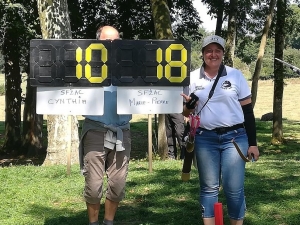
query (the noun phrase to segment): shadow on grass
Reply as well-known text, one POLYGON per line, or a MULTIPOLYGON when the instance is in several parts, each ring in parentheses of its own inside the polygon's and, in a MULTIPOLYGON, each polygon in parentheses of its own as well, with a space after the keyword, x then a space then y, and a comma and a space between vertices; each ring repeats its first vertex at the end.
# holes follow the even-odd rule
MULTIPOLYGON (((115 225, 181 225, 198 225, 202 224, 201 213, 198 201, 199 187, 199 183, 195 169, 192 170, 192 178, 187 182, 180 181, 180 172, 177 168, 181 161, 155 162, 153 172, 149 174, 145 163, 132 163, 130 167, 126 189, 126 198, 121 202, 115 218, 115 225), (173 163, 177 165, 173 167, 173 163)), ((281 162, 279 158, 277 162, 265 164, 258 162, 257 163, 247 164, 245 188, 245 192, 247 205, 247 211, 244 225, 253 225, 262 224, 266 225, 283 224, 296 225, 300 219, 298 198, 300 198, 300 189, 299 185, 300 181, 300 166, 297 161, 289 162, 281 162)), ((28 212, 38 218, 42 215, 45 219, 44 225, 55 225, 59 224, 68 225, 81 225, 88 224, 87 215, 84 202, 69 202, 67 196, 62 204, 67 204, 67 208, 60 205, 48 207, 36 204, 32 205, 28 212)), ((219 201, 223 203, 224 215, 224 225, 229 225, 226 207, 226 201, 224 197, 223 191, 221 191, 219 201)), ((101 222, 103 216, 103 205, 102 203, 99 217, 101 222)))
MULTIPOLYGON (((143 170, 135 167, 130 170, 129 175, 138 176, 142 174, 146 179, 133 179, 129 177, 126 188, 126 198, 120 204, 115 219, 114 225, 166 225, 176 225, 180 224, 189 225, 200 225, 201 217, 198 202, 198 179, 193 179, 185 183, 178 179, 174 181, 174 174, 178 174, 177 168, 171 169, 158 169, 150 175, 145 167, 143 170)), ((86 207, 84 202, 76 202, 72 205, 68 201, 68 208, 63 208, 47 207, 35 204, 25 213, 31 214, 38 218, 42 215, 45 219, 44 225, 56 225, 60 224, 67 225, 81 225, 88 224, 88 220, 86 210, 79 210, 86 207), (80 206, 74 204, 82 204, 80 206)), ((103 220, 103 203, 100 210, 99 220, 103 220)))
POLYGON ((283 120, 283 134, 285 142, 283 144, 275 145, 271 144, 273 124, 273 122, 269 122, 257 121, 257 139, 258 139, 261 156, 266 155, 271 158, 275 159, 280 158, 283 156, 287 159, 293 159, 300 160, 300 152, 298 151, 300 144, 300 137, 299 133, 300 127, 300 122, 291 120, 283 120))
POLYGON ((50 208, 39 205, 33 205, 31 209, 28 210, 28 214, 29 213, 36 216, 37 217, 41 216, 41 212, 43 213, 42 214, 45 219, 44 225, 79 225, 88 224, 88 219, 86 211, 75 212, 71 210, 65 209, 58 209, 50 208))
MULTIPOLYGON (((0 166, 5 167, 9 166, 24 165, 31 165, 38 166, 42 165, 45 159, 46 155, 47 144, 47 128, 46 121, 44 121, 43 124, 43 137, 46 137, 43 141, 43 147, 38 150, 38 152, 34 152, 33 154, 18 155, 1 151, 1 148, 0 151, 0 166)), ((5 122, 1 121, 0 122, 0 148, 4 145, 5 139, 5 122)))

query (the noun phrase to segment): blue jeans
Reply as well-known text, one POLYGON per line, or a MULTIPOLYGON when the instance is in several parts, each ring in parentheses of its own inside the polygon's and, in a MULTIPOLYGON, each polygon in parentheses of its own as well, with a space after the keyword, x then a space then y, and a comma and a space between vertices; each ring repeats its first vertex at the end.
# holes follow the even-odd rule
POLYGON ((244 155, 247 155, 248 145, 248 140, 246 132, 244 128, 240 128, 223 134, 218 134, 214 131, 210 131, 199 128, 196 133, 194 149, 196 157, 200 183, 200 203, 202 210, 202 214, 203 218, 209 218, 214 217, 214 203, 218 202, 218 198, 220 183, 222 178, 222 184, 226 199, 228 212, 230 218, 236 220, 244 219, 246 207, 244 192, 245 163, 238 153, 235 147, 231 141, 233 138, 240 148, 244 155))

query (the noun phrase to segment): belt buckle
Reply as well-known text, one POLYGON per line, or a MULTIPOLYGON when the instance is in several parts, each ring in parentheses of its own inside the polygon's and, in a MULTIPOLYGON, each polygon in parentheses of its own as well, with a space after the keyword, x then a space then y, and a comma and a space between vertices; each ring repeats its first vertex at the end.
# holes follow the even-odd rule
POLYGON ((216 128, 216 133, 220 135, 223 134, 225 134, 227 131, 226 127, 219 127, 221 128, 216 128))

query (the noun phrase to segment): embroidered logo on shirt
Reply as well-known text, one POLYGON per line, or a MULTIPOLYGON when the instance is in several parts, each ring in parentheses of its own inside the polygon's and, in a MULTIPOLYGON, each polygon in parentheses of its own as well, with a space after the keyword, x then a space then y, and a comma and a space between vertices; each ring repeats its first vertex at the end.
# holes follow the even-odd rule
POLYGON ((197 86, 196 85, 195 90, 203 90, 204 88, 202 85, 201 86, 197 86))
POLYGON ((229 81, 224 81, 221 86, 222 89, 231 89, 231 82, 229 81))

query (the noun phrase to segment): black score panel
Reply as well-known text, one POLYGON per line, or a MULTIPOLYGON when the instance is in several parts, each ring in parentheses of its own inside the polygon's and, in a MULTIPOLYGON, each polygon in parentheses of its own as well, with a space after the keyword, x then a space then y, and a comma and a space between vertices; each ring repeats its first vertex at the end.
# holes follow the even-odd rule
POLYGON ((190 57, 191 47, 189 41, 165 40, 116 40, 112 42, 112 52, 114 61, 114 65, 112 69, 113 73, 112 80, 112 84, 116 86, 185 86, 189 85, 190 63, 190 57))
POLYGON ((112 84, 116 86, 184 86, 189 85, 190 61, 190 43, 186 41, 166 40, 124 40, 104 41, 89 39, 81 40, 71 39, 67 40, 53 39, 35 39, 30 41, 30 83, 32 86, 79 87, 104 86, 108 86, 112 84))
POLYGON ((47 39, 43 40, 39 39, 30 40, 30 82, 31 86, 44 86, 67 87, 71 86, 78 87, 103 86, 109 86, 111 83, 111 78, 109 65, 111 58, 111 41, 85 40, 73 40, 47 39))

